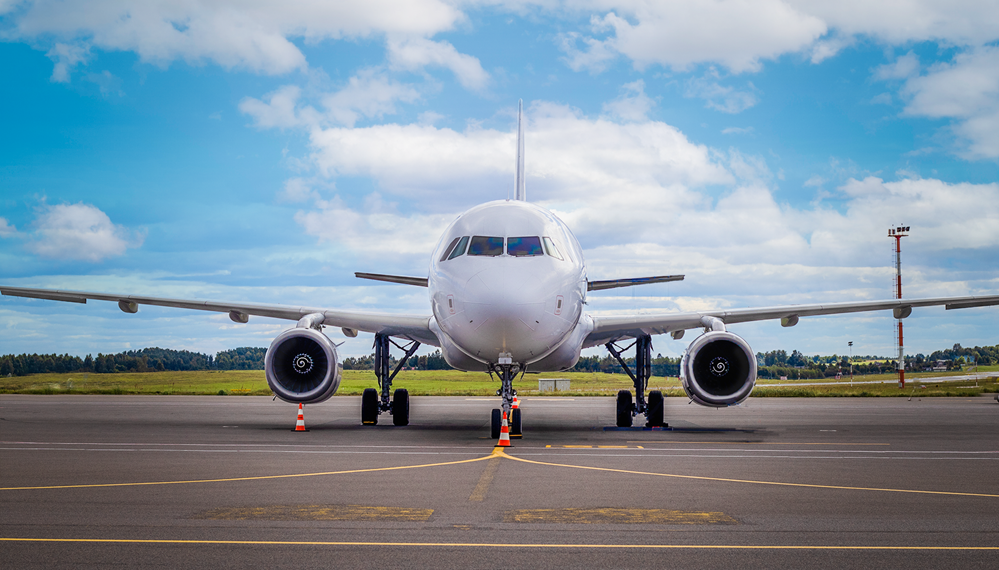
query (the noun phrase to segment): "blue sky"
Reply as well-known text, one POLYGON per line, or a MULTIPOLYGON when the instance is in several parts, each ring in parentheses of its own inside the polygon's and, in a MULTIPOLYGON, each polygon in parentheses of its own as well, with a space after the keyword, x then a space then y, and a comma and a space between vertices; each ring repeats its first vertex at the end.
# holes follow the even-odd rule
MULTIPOLYGON (((886 229, 900 223, 913 227, 903 249, 905 296, 996 294, 999 288, 999 9, 988 3, 902 2, 893 4, 699 0, 691 2, 441 2, 320 3, 0 1, 0 106, 0 284, 421 313, 430 312, 425 289, 359 282, 353 271, 423 275, 440 230, 466 207, 506 196, 513 186, 515 108, 521 98, 527 111, 528 197, 563 216, 585 248, 593 279, 684 272, 686 282, 594 293, 588 309, 597 312, 645 312, 890 298, 893 261, 886 229)), ((262 318, 240 326, 220 315, 152 308, 127 316, 106 302, 77 305, 4 298, 0 302, 0 352, 96 353, 155 346, 211 352, 243 345, 264 346, 287 324, 262 318)), ((843 353, 852 339, 855 354, 890 354, 894 340, 890 315, 804 319, 790 330, 765 322, 735 327, 756 350, 798 349, 808 354, 843 353)), ((922 309, 907 320, 907 352, 999 342, 996 309, 922 309)), ((655 340, 656 352, 677 356, 689 341, 655 340)), ((371 340, 362 335, 341 348, 348 355, 369 353, 371 340)))

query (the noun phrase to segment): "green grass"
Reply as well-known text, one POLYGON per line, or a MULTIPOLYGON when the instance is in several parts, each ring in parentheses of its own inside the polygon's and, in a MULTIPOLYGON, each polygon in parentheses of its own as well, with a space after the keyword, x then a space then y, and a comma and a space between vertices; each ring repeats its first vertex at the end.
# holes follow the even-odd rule
MULTIPOLYGON (((92 394, 195 395, 271 395, 262 371, 195 371, 105 374, 42 374, 20 377, 0 378, 0 394, 92 394)), ((782 381, 760 380, 752 394, 757 397, 942 396, 962 396, 999 392, 999 384, 994 380, 947 383, 926 383, 920 379, 927 376, 941 376, 947 373, 915 373, 907 376, 907 388, 901 391, 895 384, 858 384, 851 387, 849 377, 842 378, 836 386, 767 386, 782 381)), ((403 371, 395 378, 394 387, 407 388, 411 395, 474 396, 493 396, 500 382, 484 373, 449 371, 403 371)), ((574 373, 529 374, 514 382, 514 386, 521 395, 538 395, 538 378, 569 378, 572 390, 555 395, 574 396, 614 396, 618 390, 632 388, 631 379, 625 374, 574 373)), ((337 395, 347 396, 360 395, 365 388, 376 387, 374 372, 369 371, 344 371, 343 381, 337 395)), ((649 390, 659 389, 669 396, 684 396, 678 378, 655 377, 650 382, 649 390)), ((893 379, 894 375, 855 377, 856 382, 875 380, 893 379)), ((790 380, 782 382, 795 384, 799 381, 790 380)), ((816 382, 802 379, 799 383, 816 382)), ((983 367, 979 371, 990 371, 983 367)))

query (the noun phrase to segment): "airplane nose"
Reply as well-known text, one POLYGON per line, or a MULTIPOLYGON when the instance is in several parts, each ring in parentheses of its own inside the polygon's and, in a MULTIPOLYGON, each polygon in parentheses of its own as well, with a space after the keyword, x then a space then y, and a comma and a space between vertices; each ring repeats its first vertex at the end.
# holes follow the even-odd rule
POLYGON ((534 345, 531 341, 531 335, 539 327, 544 315, 544 303, 541 279, 518 272, 509 272, 496 269, 482 271, 471 278, 466 289, 471 294, 465 304, 465 309, 472 326, 480 337, 490 346, 489 351, 520 353, 527 351, 522 358, 526 358, 534 345))

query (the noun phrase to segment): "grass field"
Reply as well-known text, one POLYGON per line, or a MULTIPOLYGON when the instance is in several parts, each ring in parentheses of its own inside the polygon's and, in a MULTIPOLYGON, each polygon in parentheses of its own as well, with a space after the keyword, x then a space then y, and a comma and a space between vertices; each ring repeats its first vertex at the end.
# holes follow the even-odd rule
MULTIPOLYGON (((171 372, 99 374, 90 373, 46 374, 0 378, 0 393, 37 394, 252 395, 270 395, 263 371, 209 371, 171 372)), ((925 382, 922 378, 966 374, 961 372, 946 373, 913 373, 907 375, 907 387, 902 391, 894 384, 863 384, 859 382, 894 379, 894 375, 856 376, 852 387, 849 377, 843 378, 834 386, 804 386, 809 380, 795 381, 759 380, 752 396, 763 397, 925 396, 962 396, 999 392, 999 386, 995 378, 942 383, 925 382), (791 386, 772 386, 778 383, 791 386)), ((484 373, 449 371, 401 371, 394 381, 394 387, 405 388, 413 395, 486 396, 495 394, 500 382, 484 373)), ((619 390, 633 387, 630 378, 625 374, 575 373, 530 374, 515 382, 514 386, 521 395, 538 395, 538 378, 568 378, 571 382, 571 390, 554 394, 569 396, 612 396, 619 390)), ((374 372, 346 370, 337 396, 360 395, 365 388, 377 387, 374 372)), ((659 389, 669 396, 684 396, 678 378, 655 377, 650 382, 649 390, 659 389)), ((979 368, 979 372, 998 371, 999 366, 979 368)))

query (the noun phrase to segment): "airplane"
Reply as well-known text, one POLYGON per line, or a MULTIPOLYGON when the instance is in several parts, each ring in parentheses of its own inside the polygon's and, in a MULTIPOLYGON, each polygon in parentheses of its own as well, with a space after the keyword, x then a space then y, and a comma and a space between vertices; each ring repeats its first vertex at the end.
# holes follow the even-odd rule
POLYGON ((444 231, 431 255, 428 278, 356 272, 356 277, 428 288, 432 314, 392 314, 280 305, 174 299, 132 295, 0 286, 3 295, 79 303, 95 300, 116 302, 122 311, 136 314, 141 304, 228 313, 233 322, 246 323, 251 315, 297 321, 295 326, 280 333, 269 346, 265 358, 265 377, 276 398, 292 403, 312 404, 328 400, 338 389, 343 371, 335 343, 323 332, 323 327, 338 327, 347 338, 362 332, 374 334, 376 388, 367 388, 362 394, 361 417, 363 425, 375 425, 381 413, 391 415, 394 426, 409 424, 409 396, 406 389, 391 390, 394 377, 422 344, 439 347, 447 363, 456 369, 497 374, 502 407, 491 410, 491 435, 498 438, 504 416, 509 419, 510 434, 522 435, 521 409, 512 409, 515 377, 527 373, 571 370, 583 349, 604 345, 633 380, 634 390, 619 390, 616 403, 616 426, 631 427, 636 417, 644 414, 647 427, 665 426, 663 393, 646 389, 651 373, 651 335, 669 334, 678 341, 686 330, 704 329, 685 350, 680 363, 680 383, 691 401, 704 406, 721 408, 740 404, 749 397, 756 383, 757 362, 749 343, 727 329, 730 324, 777 319, 785 328, 796 325, 800 317, 891 310, 896 320, 910 316, 913 308, 944 305, 947 310, 999 305, 999 295, 885 300, 632 315, 590 315, 584 309, 588 291, 683 280, 683 274, 598 281, 588 280, 582 248, 567 225, 550 211, 526 200, 523 102, 519 103, 514 198, 487 202, 463 212, 444 231), (394 370, 390 370, 390 351, 393 346, 405 353, 394 370), (621 354, 635 348, 634 370, 621 354))

